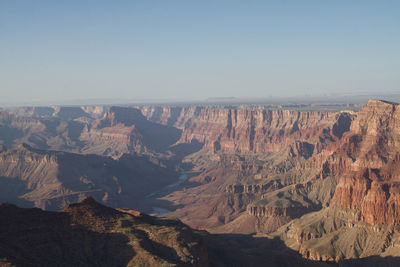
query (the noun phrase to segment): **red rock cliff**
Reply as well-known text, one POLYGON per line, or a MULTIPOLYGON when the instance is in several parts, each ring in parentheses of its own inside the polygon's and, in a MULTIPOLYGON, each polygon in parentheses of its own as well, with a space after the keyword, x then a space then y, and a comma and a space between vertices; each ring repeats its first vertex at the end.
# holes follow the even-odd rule
POLYGON ((336 170, 342 175, 337 186, 333 200, 335 206, 347 209, 359 210, 361 215, 360 219, 370 224, 400 224, 400 173, 398 172, 400 165, 400 105, 388 102, 375 100, 371 100, 362 109, 358 114, 356 119, 351 124, 350 132, 346 133, 332 159, 342 163, 344 168, 336 170))
POLYGON ((268 110, 261 107, 257 108, 249 107, 228 108, 216 107, 176 107, 146 106, 140 108, 144 116, 150 120, 161 124, 174 126, 183 130, 180 142, 190 142, 195 139, 205 144, 205 146, 216 151, 237 152, 241 153, 252 152, 256 153, 275 152, 285 149, 292 145, 292 152, 307 157, 314 152, 320 152, 330 142, 341 138, 349 128, 353 115, 346 112, 321 112, 317 111, 303 112, 292 110, 268 110), (299 140, 303 141, 296 144, 299 140))

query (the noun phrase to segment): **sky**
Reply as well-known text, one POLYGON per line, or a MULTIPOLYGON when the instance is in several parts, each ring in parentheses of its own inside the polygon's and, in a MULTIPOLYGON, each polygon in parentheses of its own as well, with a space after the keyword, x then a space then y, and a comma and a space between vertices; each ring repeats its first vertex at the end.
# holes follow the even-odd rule
POLYGON ((59 101, 75 99, 163 99, 199 100, 214 97, 261 98, 275 96, 342 94, 368 92, 400 92, 400 1, 338 0, 278 0, 272 1, 200 0, 159 0, 126 1, 52 0, 0 0, 0 102, 59 101))

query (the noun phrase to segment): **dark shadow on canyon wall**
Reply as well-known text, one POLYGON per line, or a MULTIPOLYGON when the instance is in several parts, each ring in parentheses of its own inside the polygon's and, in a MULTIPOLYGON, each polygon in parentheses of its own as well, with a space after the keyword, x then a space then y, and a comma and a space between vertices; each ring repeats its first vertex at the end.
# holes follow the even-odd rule
POLYGON ((127 207, 133 209, 142 209, 146 196, 156 191, 159 191, 178 180, 179 174, 175 169, 162 167, 140 156, 126 154, 119 159, 90 154, 86 155, 55 151, 40 150, 24 144, 17 149, 9 151, 1 165, 0 184, 0 202, 9 202, 27 208, 35 206, 48 210, 59 210, 64 208, 69 204, 80 200, 86 195, 91 195, 99 201, 113 207, 127 207), (21 160, 20 165, 16 165, 11 162, 13 157, 21 160), (30 155, 34 156, 35 160, 30 160, 30 155), (56 183, 56 187, 47 187, 56 183))
POLYGON ((341 266, 339 267, 386 266, 391 267, 400 266, 400 257, 387 257, 373 256, 360 259, 343 260, 339 262, 326 262, 309 260, 301 257, 299 253, 287 247, 282 240, 278 238, 270 239, 263 237, 253 237, 252 235, 238 234, 214 234, 208 236, 207 244, 209 251, 209 255, 213 266, 251 267, 272 266, 341 266))
POLYGON ((14 177, 8 177, 0 176, 0 203, 3 202, 10 202, 23 207, 29 207, 27 208, 33 207, 33 203, 28 201, 21 198, 19 198, 19 196, 26 193, 28 187, 27 182, 28 181, 19 180, 18 178, 14 177))
POLYGON ((14 144, 15 140, 24 136, 24 134, 21 130, 11 127, 7 125, 0 125, 0 141, 7 147, 12 147, 14 144))
POLYGON ((400 257, 394 257, 390 256, 386 257, 374 256, 364 258, 360 259, 344 260, 340 262, 339 262, 338 266, 345 267, 375 267, 379 266, 390 267, 396 267, 400 266, 400 257))
MULTIPOLYGON (((169 148, 169 150, 175 154, 177 158, 177 161, 181 161, 182 159, 188 155, 195 153, 202 149, 203 145, 203 144, 194 139, 194 140, 191 141, 191 143, 181 143, 174 145, 169 148)), ((185 169, 190 169, 189 166, 180 166, 183 167, 185 169)))
POLYGON ((171 126, 167 126, 152 122, 148 120, 142 114, 139 110, 134 108, 118 107, 114 107, 116 106, 110 108, 108 115, 103 119, 99 127, 104 127, 114 125, 121 123, 127 126, 132 126, 133 124, 143 137, 143 141, 145 145, 154 149, 159 152, 165 152, 169 147, 177 142, 180 138, 182 134, 182 130, 176 128, 171 126))
POLYGON ((214 234, 209 236, 208 244, 209 254, 214 267, 219 267, 226 266, 239 267, 286 266, 332 266, 332 265, 322 262, 313 261, 302 258, 297 252, 287 248, 283 242, 279 238, 271 239, 263 237, 253 237, 252 235, 238 234, 214 234))

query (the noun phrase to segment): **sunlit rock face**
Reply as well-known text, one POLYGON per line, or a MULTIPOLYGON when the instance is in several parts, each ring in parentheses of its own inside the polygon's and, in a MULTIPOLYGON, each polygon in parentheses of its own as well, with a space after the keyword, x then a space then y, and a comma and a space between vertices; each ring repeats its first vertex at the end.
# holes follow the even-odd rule
POLYGON ((335 156, 337 158, 341 158, 341 162, 346 162, 345 167, 341 171, 343 174, 336 189, 334 200, 334 205, 348 209, 355 209, 361 211, 361 219, 370 224, 400 224, 399 203, 400 189, 399 182, 400 175, 397 170, 400 166, 400 106, 397 104, 375 100, 370 100, 358 113, 356 119, 351 123, 350 131, 346 133, 335 156))
POLYGON ((353 115, 347 112, 321 112, 317 111, 303 112, 292 110, 270 110, 262 108, 239 107, 235 108, 201 107, 153 107, 141 107, 141 111, 149 120, 166 125, 172 125, 183 130, 180 142, 189 142, 196 139, 215 151, 244 153, 248 152, 259 153, 276 152, 286 148, 300 140, 308 140, 309 143, 299 143, 293 147, 298 154, 308 157, 315 151, 319 152, 327 146, 326 142, 319 142, 319 138, 325 139, 338 140, 349 128, 353 115))

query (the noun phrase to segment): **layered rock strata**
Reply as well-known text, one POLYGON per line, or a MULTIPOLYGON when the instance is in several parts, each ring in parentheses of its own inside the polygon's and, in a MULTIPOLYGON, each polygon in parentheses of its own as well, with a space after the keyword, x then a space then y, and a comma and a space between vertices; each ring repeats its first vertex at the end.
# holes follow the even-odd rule
POLYGON ((400 105, 382 101, 371 100, 362 109, 351 125, 350 131, 345 136, 341 143, 340 147, 333 157, 340 158, 340 162, 346 162, 346 168, 341 170, 342 176, 337 187, 333 201, 334 205, 341 208, 357 210, 361 212, 360 216, 362 220, 372 225, 379 224, 392 224, 396 225, 400 224, 400 175, 397 170, 400 168, 400 105))
POLYGON ((349 128, 353 116, 351 112, 321 112, 317 111, 303 112, 292 110, 270 110, 262 108, 239 108, 197 107, 147 107, 140 107, 145 117, 152 121, 166 125, 174 126, 182 130, 181 142, 190 142, 194 139, 205 144, 205 146, 216 151, 243 153, 249 152, 258 153, 277 152, 300 140, 313 140, 308 143, 298 143, 293 147, 298 154, 308 157, 315 151, 320 152, 325 148, 328 139, 333 141, 339 139, 349 128), (320 138, 325 139, 326 142, 319 142, 320 138))

